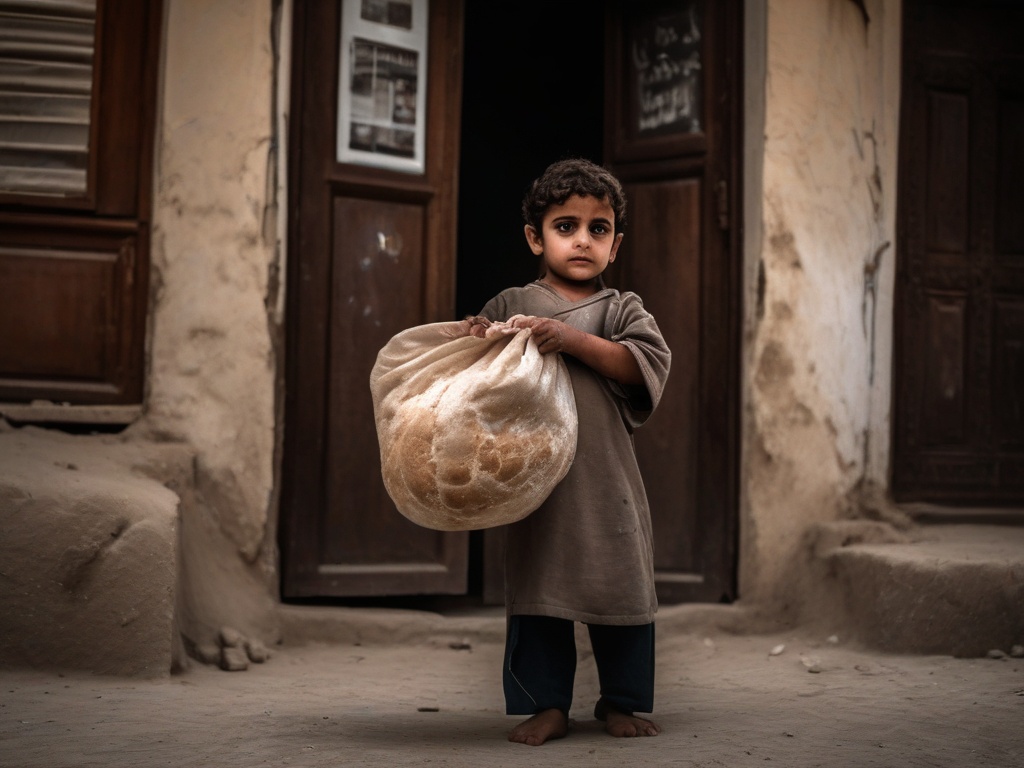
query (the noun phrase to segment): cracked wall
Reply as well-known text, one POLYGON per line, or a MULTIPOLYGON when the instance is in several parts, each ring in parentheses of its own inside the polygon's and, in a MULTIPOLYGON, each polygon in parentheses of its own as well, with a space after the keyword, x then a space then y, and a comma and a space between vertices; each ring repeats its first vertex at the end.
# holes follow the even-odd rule
POLYGON ((195 599, 181 611, 189 623, 182 630, 193 644, 211 642, 225 616, 233 616, 238 629, 274 641, 273 606, 277 588, 274 522, 278 357, 276 337, 280 334, 280 251, 277 222, 277 24, 280 2, 241 0, 170 0, 166 3, 152 247, 152 294, 146 415, 138 431, 156 439, 183 441, 195 448, 195 502, 183 523, 184 591, 195 599))
POLYGON ((810 524, 859 514, 864 489, 885 487, 888 470, 889 413, 896 144, 898 133, 899 3, 894 0, 770 0, 765 4, 763 174, 758 202, 760 242, 746 248, 746 290, 743 458, 740 593, 743 598, 799 609, 802 537, 810 524))

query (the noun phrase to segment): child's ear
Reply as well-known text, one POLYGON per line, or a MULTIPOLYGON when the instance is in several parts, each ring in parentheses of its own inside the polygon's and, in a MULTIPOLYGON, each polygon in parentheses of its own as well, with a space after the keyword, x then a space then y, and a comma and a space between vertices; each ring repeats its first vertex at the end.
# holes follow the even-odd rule
POLYGON ((614 262, 617 255, 617 252, 624 236, 624 233, 619 233, 615 235, 612 247, 611 246, 609 257, 609 263, 614 262))
POLYGON ((524 232, 529 246, 534 255, 539 256, 543 255, 543 242, 541 237, 534 227, 528 224, 524 226, 524 232))

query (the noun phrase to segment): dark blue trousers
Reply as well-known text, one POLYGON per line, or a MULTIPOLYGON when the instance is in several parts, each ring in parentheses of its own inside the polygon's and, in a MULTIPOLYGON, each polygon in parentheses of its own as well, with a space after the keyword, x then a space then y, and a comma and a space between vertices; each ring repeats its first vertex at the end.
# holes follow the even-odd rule
MULTIPOLYGON (((572 701, 577 658, 573 621, 543 616, 513 615, 508 618, 503 677, 507 715, 529 715, 555 707, 568 714, 572 701)), ((595 715, 601 719, 609 707, 628 714, 653 711, 654 677, 654 623, 640 625, 587 625, 598 671, 601 698, 595 709, 595 715)))

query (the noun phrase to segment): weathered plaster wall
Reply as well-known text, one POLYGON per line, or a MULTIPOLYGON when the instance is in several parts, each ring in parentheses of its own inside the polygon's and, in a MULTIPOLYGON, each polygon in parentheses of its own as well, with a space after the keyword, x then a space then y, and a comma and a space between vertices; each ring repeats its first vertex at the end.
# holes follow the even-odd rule
POLYGON ((786 605, 797 602, 803 573, 801 541, 809 524, 861 513, 865 489, 884 484, 888 469, 888 438, 899 50, 899 3, 895 0, 770 0, 762 6, 765 27, 764 66, 763 178, 758 201, 760 238, 748 238, 744 393, 745 399, 740 591, 742 598, 786 605))
POLYGON ((195 450, 196 504, 183 525, 184 590, 189 599, 183 610, 185 634, 195 643, 209 642, 222 623, 273 641, 276 580, 273 513, 275 485, 277 348, 280 320, 280 258, 277 203, 275 4, 270 0, 168 0, 166 7, 152 251, 152 293, 147 407, 140 433, 189 443, 195 450))

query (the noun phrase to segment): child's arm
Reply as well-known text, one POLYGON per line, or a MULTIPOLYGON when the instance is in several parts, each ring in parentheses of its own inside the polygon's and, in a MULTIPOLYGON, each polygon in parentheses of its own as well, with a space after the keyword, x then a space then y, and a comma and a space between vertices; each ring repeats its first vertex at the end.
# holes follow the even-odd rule
POLYGON ((584 332, 555 319, 529 316, 518 316, 511 319, 514 327, 529 327, 541 353, 563 352, 572 356, 598 373, 623 385, 641 385, 645 383, 639 366, 631 351, 625 345, 584 332))

